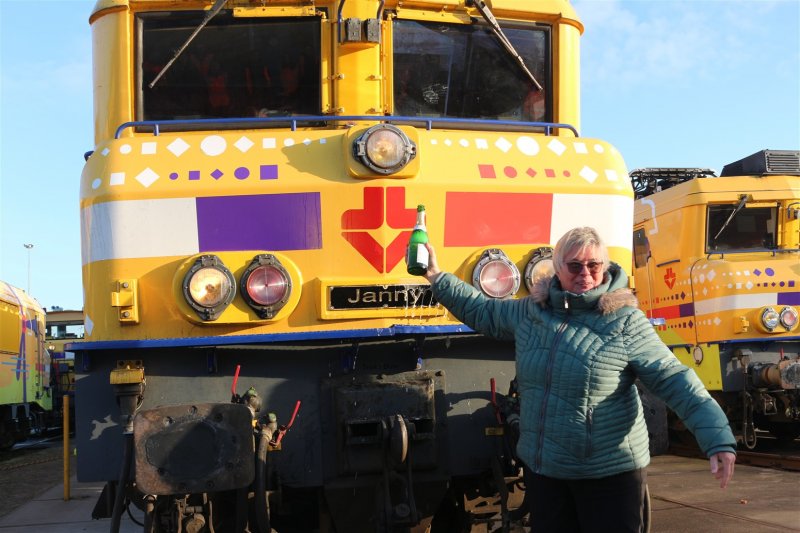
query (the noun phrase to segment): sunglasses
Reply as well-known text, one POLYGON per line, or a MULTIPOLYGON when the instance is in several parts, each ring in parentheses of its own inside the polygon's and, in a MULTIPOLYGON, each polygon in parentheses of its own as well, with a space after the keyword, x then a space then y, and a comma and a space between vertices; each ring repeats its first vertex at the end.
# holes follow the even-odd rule
POLYGON ((591 274, 597 274, 602 270, 603 266, 603 262, 591 261, 585 263, 574 261, 568 262, 566 264, 568 271, 572 274, 578 274, 582 273, 584 266, 588 269, 591 274))

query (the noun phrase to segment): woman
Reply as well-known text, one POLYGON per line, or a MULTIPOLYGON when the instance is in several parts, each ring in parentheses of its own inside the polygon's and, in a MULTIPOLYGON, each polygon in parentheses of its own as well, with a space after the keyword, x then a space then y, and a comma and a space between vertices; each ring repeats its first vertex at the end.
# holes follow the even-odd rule
POLYGON ((517 454, 525 464, 526 490, 532 503, 531 525, 534 532, 641 532, 646 482, 646 467, 649 463, 648 435, 635 383, 636 378, 661 399, 683 420, 711 461, 711 472, 725 489, 733 474, 736 442, 724 414, 692 370, 680 363, 660 340, 643 313, 636 308, 636 299, 627 287, 627 276, 619 266, 609 261, 607 249, 595 229, 584 227, 570 230, 555 245, 553 259, 555 275, 538 280, 530 298, 515 300, 491 299, 449 273, 440 272, 433 247, 429 246, 430 264, 426 276, 437 300, 468 326, 489 336, 515 340, 517 377, 521 399, 521 423, 517 454))

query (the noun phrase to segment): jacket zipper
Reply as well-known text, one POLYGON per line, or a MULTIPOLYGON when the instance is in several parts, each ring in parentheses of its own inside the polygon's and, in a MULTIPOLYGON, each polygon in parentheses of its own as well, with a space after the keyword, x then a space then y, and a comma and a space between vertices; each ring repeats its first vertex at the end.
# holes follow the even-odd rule
POLYGON ((564 307, 566 314, 559 327, 549 353, 546 370, 546 377, 543 402, 539 413, 541 431, 539 432, 536 458, 532 468, 534 472, 540 472, 544 436, 545 418, 549 396, 549 392, 551 388, 553 371, 556 349, 566 328, 569 316, 569 304, 566 295, 564 298, 564 307))
POLYGON ((591 455, 592 431, 593 431, 593 407, 589 407, 587 411, 587 427, 585 449, 585 456, 588 457, 591 455))

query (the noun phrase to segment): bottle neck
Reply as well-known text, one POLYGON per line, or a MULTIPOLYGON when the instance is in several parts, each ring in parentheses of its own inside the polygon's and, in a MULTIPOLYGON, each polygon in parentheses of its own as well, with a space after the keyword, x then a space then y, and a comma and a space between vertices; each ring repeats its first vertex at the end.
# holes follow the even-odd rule
POLYGON ((415 230, 419 230, 420 229, 426 231, 425 218, 425 212, 423 211, 419 211, 418 210, 417 215, 416 223, 413 229, 415 230))

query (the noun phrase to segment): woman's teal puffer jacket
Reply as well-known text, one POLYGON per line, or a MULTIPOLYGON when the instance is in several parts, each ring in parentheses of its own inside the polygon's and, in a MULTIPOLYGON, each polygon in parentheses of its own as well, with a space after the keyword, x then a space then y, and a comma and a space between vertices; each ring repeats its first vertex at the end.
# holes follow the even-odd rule
POLYGON ((635 382, 636 377, 653 393, 662 399, 684 421, 707 456, 724 451, 735 453, 736 442, 723 411, 708 393, 694 371, 680 363, 658 337, 644 314, 636 308, 636 299, 627 286, 627 276, 619 266, 612 263, 602 285, 579 296, 562 290, 556 276, 538 281, 531 297, 515 300, 500 300, 488 298, 450 273, 438 276, 432 285, 436 299, 461 321, 477 331, 496 338, 514 340, 516 345, 516 369, 521 399, 520 438, 517 447, 517 455, 536 473, 560 479, 599 478, 645 467, 649 464, 648 434, 635 382))

